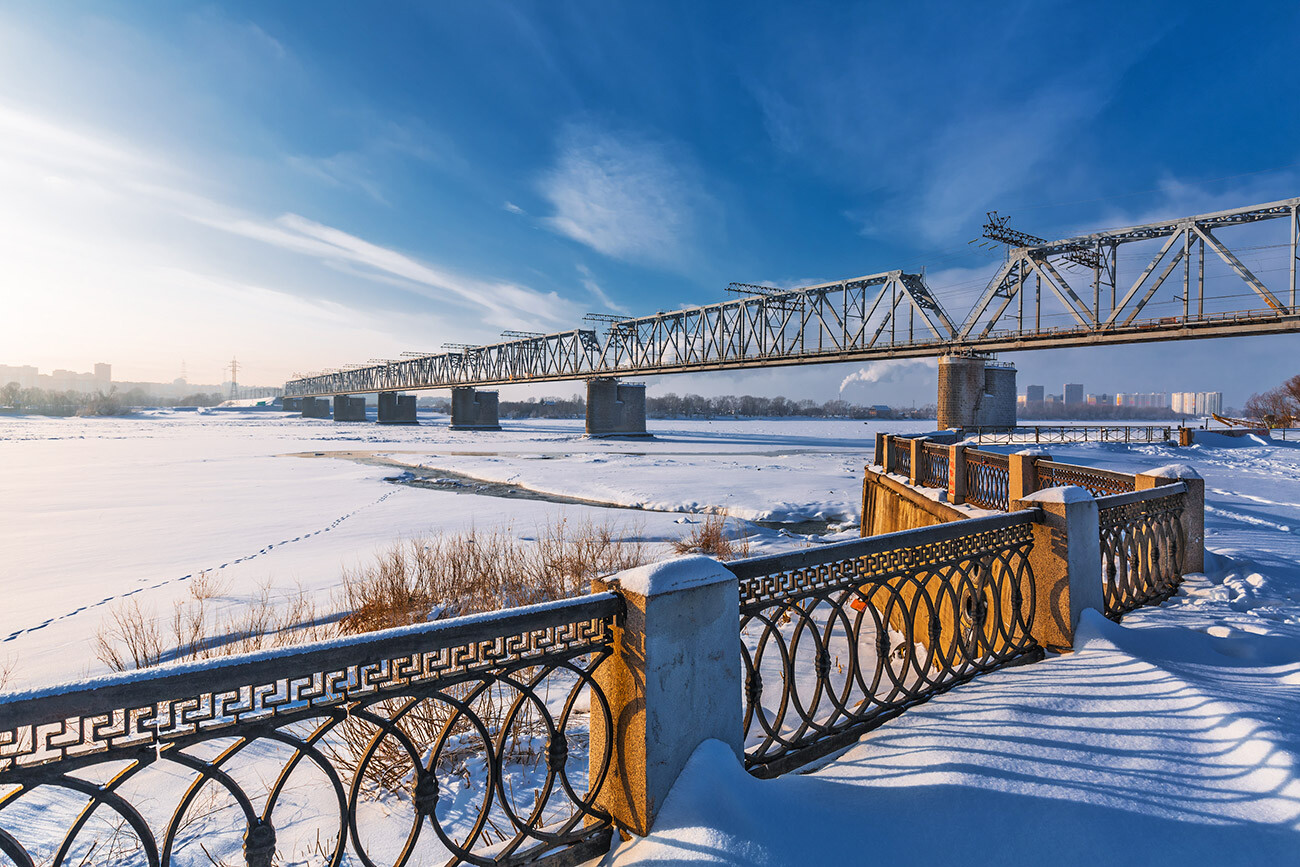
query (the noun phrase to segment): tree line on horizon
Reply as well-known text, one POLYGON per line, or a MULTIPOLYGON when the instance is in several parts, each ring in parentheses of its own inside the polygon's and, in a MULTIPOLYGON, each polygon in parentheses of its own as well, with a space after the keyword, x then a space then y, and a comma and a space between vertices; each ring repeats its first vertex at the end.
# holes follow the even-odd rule
POLYGON ((22 412, 43 415, 89 415, 104 416, 121 415, 139 407, 217 406, 227 398, 219 393, 197 393, 177 398, 158 398, 136 387, 122 393, 112 386, 107 393, 101 390, 89 392, 49 390, 33 387, 24 389, 18 382, 11 382, 0 388, 0 406, 9 407, 22 412))
POLYGON ((1280 385, 1261 394, 1252 394, 1245 406, 1245 413, 1249 418, 1261 420, 1271 428, 1291 427, 1300 421, 1300 374, 1296 374, 1280 385))

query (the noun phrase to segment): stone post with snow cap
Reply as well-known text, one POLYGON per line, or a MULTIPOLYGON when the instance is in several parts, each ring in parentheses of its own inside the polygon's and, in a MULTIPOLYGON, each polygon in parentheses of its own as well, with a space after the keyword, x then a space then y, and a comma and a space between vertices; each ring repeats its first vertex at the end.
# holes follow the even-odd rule
POLYGON ((881 464, 884 473, 889 475, 893 470, 893 440, 896 438, 892 435, 885 435, 884 440, 884 455, 881 464))
POLYGON ((875 439, 874 464, 883 468, 885 464, 885 455, 887 447, 887 435, 881 432, 876 432, 875 439))
POLYGON ((1081 486, 1064 486, 1039 491, 1010 502, 1012 511, 1038 507, 1044 518, 1034 524, 1034 544, 1029 558, 1035 585, 1035 608, 1032 633, 1041 646, 1054 650, 1071 649, 1082 610, 1088 607, 1104 613, 1104 591, 1099 532, 1099 508, 1093 495, 1081 486))
MULTIPOLYGON (((615 590, 626 603, 626 613, 614 627, 614 655, 597 669, 594 677, 607 698, 614 726, 612 766, 596 802, 622 828, 643 837, 650 831, 670 789, 697 746, 707 739, 722 740, 742 759, 741 648, 739 634, 739 590, 736 576, 714 558, 695 555, 632 569, 593 583, 596 590, 615 590)), ((605 743, 603 715, 592 714, 592 750, 605 743)))
POLYGON ((1145 471, 1135 476, 1135 490, 1148 490, 1159 486, 1183 482, 1187 487, 1181 521, 1184 539, 1181 567, 1183 574, 1204 571, 1204 531, 1205 485, 1204 480, 1195 469, 1188 465, 1172 464, 1145 471))
POLYGON ((1038 490, 1038 484, 1036 460, 1051 460, 1047 453, 1034 449, 1026 449, 1008 455, 1008 501, 1014 501, 1026 497, 1038 490))

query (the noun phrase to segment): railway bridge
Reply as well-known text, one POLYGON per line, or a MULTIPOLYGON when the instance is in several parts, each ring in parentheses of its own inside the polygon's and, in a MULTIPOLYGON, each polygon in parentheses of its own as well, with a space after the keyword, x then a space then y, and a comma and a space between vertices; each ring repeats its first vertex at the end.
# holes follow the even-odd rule
POLYGON ((402 353, 403 358, 350 365, 290 380, 285 386, 286 403, 309 416, 328 416, 331 396, 336 420, 365 420, 363 394, 379 394, 379 422, 415 422, 415 397, 399 392, 448 388, 453 392, 452 427, 490 429, 498 427, 495 393, 482 389, 508 384, 584 379, 588 382, 587 429, 592 436, 645 434, 645 387, 621 381, 625 377, 779 366, 925 357, 940 358, 940 426, 1014 424, 1015 370, 989 361, 997 352, 1298 332, 1300 324, 1296 293, 1300 197, 1267 203, 1049 241, 1009 229, 1005 220, 991 213, 983 237, 1006 247, 1005 259, 963 319, 953 318, 921 274, 896 270, 787 290, 734 282, 727 289, 738 297, 718 303, 636 317, 588 315, 587 326, 552 334, 506 332, 500 342, 478 346, 453 345, 443 352, 402 353))

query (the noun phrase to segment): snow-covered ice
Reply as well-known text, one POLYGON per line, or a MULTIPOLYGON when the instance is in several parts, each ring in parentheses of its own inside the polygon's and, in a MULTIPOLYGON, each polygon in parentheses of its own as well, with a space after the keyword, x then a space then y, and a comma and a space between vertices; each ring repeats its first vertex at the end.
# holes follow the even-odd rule
MULTIPOLYGON (((127 599, 164 618, 188 594, 187 581, 204 570, 218 574, 225 587, 218 609, 236 611, 269 583, 273 599, 303 589, 327 611, 342 570, 368 561, 398 540, 439 532, 508 528, 521 539, 560 519, 610 524, 659 546, 685 535, 696 511, 793 522, 815 519, 855 522, 862 464, 871 458, 876 426, 847 421, 654 421, 652 441, 585 440, 581 421, 507 421, 502 432, 453 432, 442 416, 417 427, 307 420, 274 411, 156 411, 123 418, 0 417, 0 574, 6 594, 0 613, 0 668, 12 667, 9 688, 34 687, 104 672, 91 643, 109 611, 127 599), (401 473, 396 468, 325 456, 344 452, 383 456, 490 481, 505 481, 594 502, 591 506, 475 495, 472 484, 446 490, 420 489, 384 481, 401 473), (610 509, 598 504, 609 502, 638 509, 610 509)), ((799 533, 752 526, 754 553, 811 544, 799 533)))
MULTIPOLYGON (((749 777, 720 744, 704 744, 674 789, 651 837, 619 844, 607 863, 845 864, 885 858, 907 864, 1196 864, 1295 863, 1300 834, 1300 450, 1297 445, 1201 434, 1195 446, 1070 444, 1045 448, 1057 460, 1131 472, 1188 465, 1206 480, 1207 563, 1167 604, 1130 613, 1121 626, 1087 616, 1076 652, 976 679, 891 721, 810 772, 764 782, 749 777)), ((276 413, 159 413, 121 419, 0 418, 0 574, 6 594, 0 613, 0 663, 16 659, 14 690, 102 672, 90 642, 109 609, 128 596, 165 613, 201 570, 226 575, 225 605, 239 607, 265 582, 286 593, 298 586, 327 600, 343 568, 365 561, 397 540, 441 530, 506 527, 522 538, 562 516, 614 523, 656 544, 678 539, 698 512, 718 511, 751 521, 856 521, 861 478, 877 430, 920 432, 925 424, 812 421, 652 421, 654 441, 585 441, 580 422, 509 422, 502 433, 450 432, 442 422, 406 429, 303 420, 276 413), (389 481, 404 469, 422 478, 482 479, 591 502, 571 504, 480 495, 473 482, 432 491, 389 481)), ((818 542, 772 525, 752 528, 755 554, 818 542)))

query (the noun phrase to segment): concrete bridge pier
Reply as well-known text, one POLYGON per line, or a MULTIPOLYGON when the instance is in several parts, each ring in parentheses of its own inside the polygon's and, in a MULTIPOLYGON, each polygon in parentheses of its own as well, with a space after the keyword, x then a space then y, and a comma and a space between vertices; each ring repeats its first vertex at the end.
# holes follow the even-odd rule
POLYGON ((366 406, 364 397, 353 397, 346 395, 335 395, 334 400, 334 421, 339 422, 366 422, 366 406))
POLYGON ((416 413, 416 395, 404 395, 394 392, 381 392, 378 396, 378 412, 377 421, 381 424, 418 424, 416 413))
POLYGON ((938 412, 937 425, 939 429, 974 427, 1014 427, 1016 423, 1016 370, 1014 365, 994 362, 984 357, 975 355, 942 355, 938 361, 938 412))
POLYGON ((301 412, 303 399, 294 397, 283 397, 281 403, 283 410, 287 412, 301 412))
POLYGON ((620 383, 616 378, 591 378, 587 382, 586 420, 586 435, 593 437, 649 437, 646 428, 645 384, 620 383))
POLYGON ((499 395, 494 391, 483 391, 470 387, 454 387, 452 391, 452 405, 450 430, 500 430, 498 405, 499 395))
POLYGON ((330 418, 330 402, 325 399, 320 399, 313 397, 304 397, 300 399, 300 405, 301 417, 305 418, 322 419, 326 419, 330 418))

